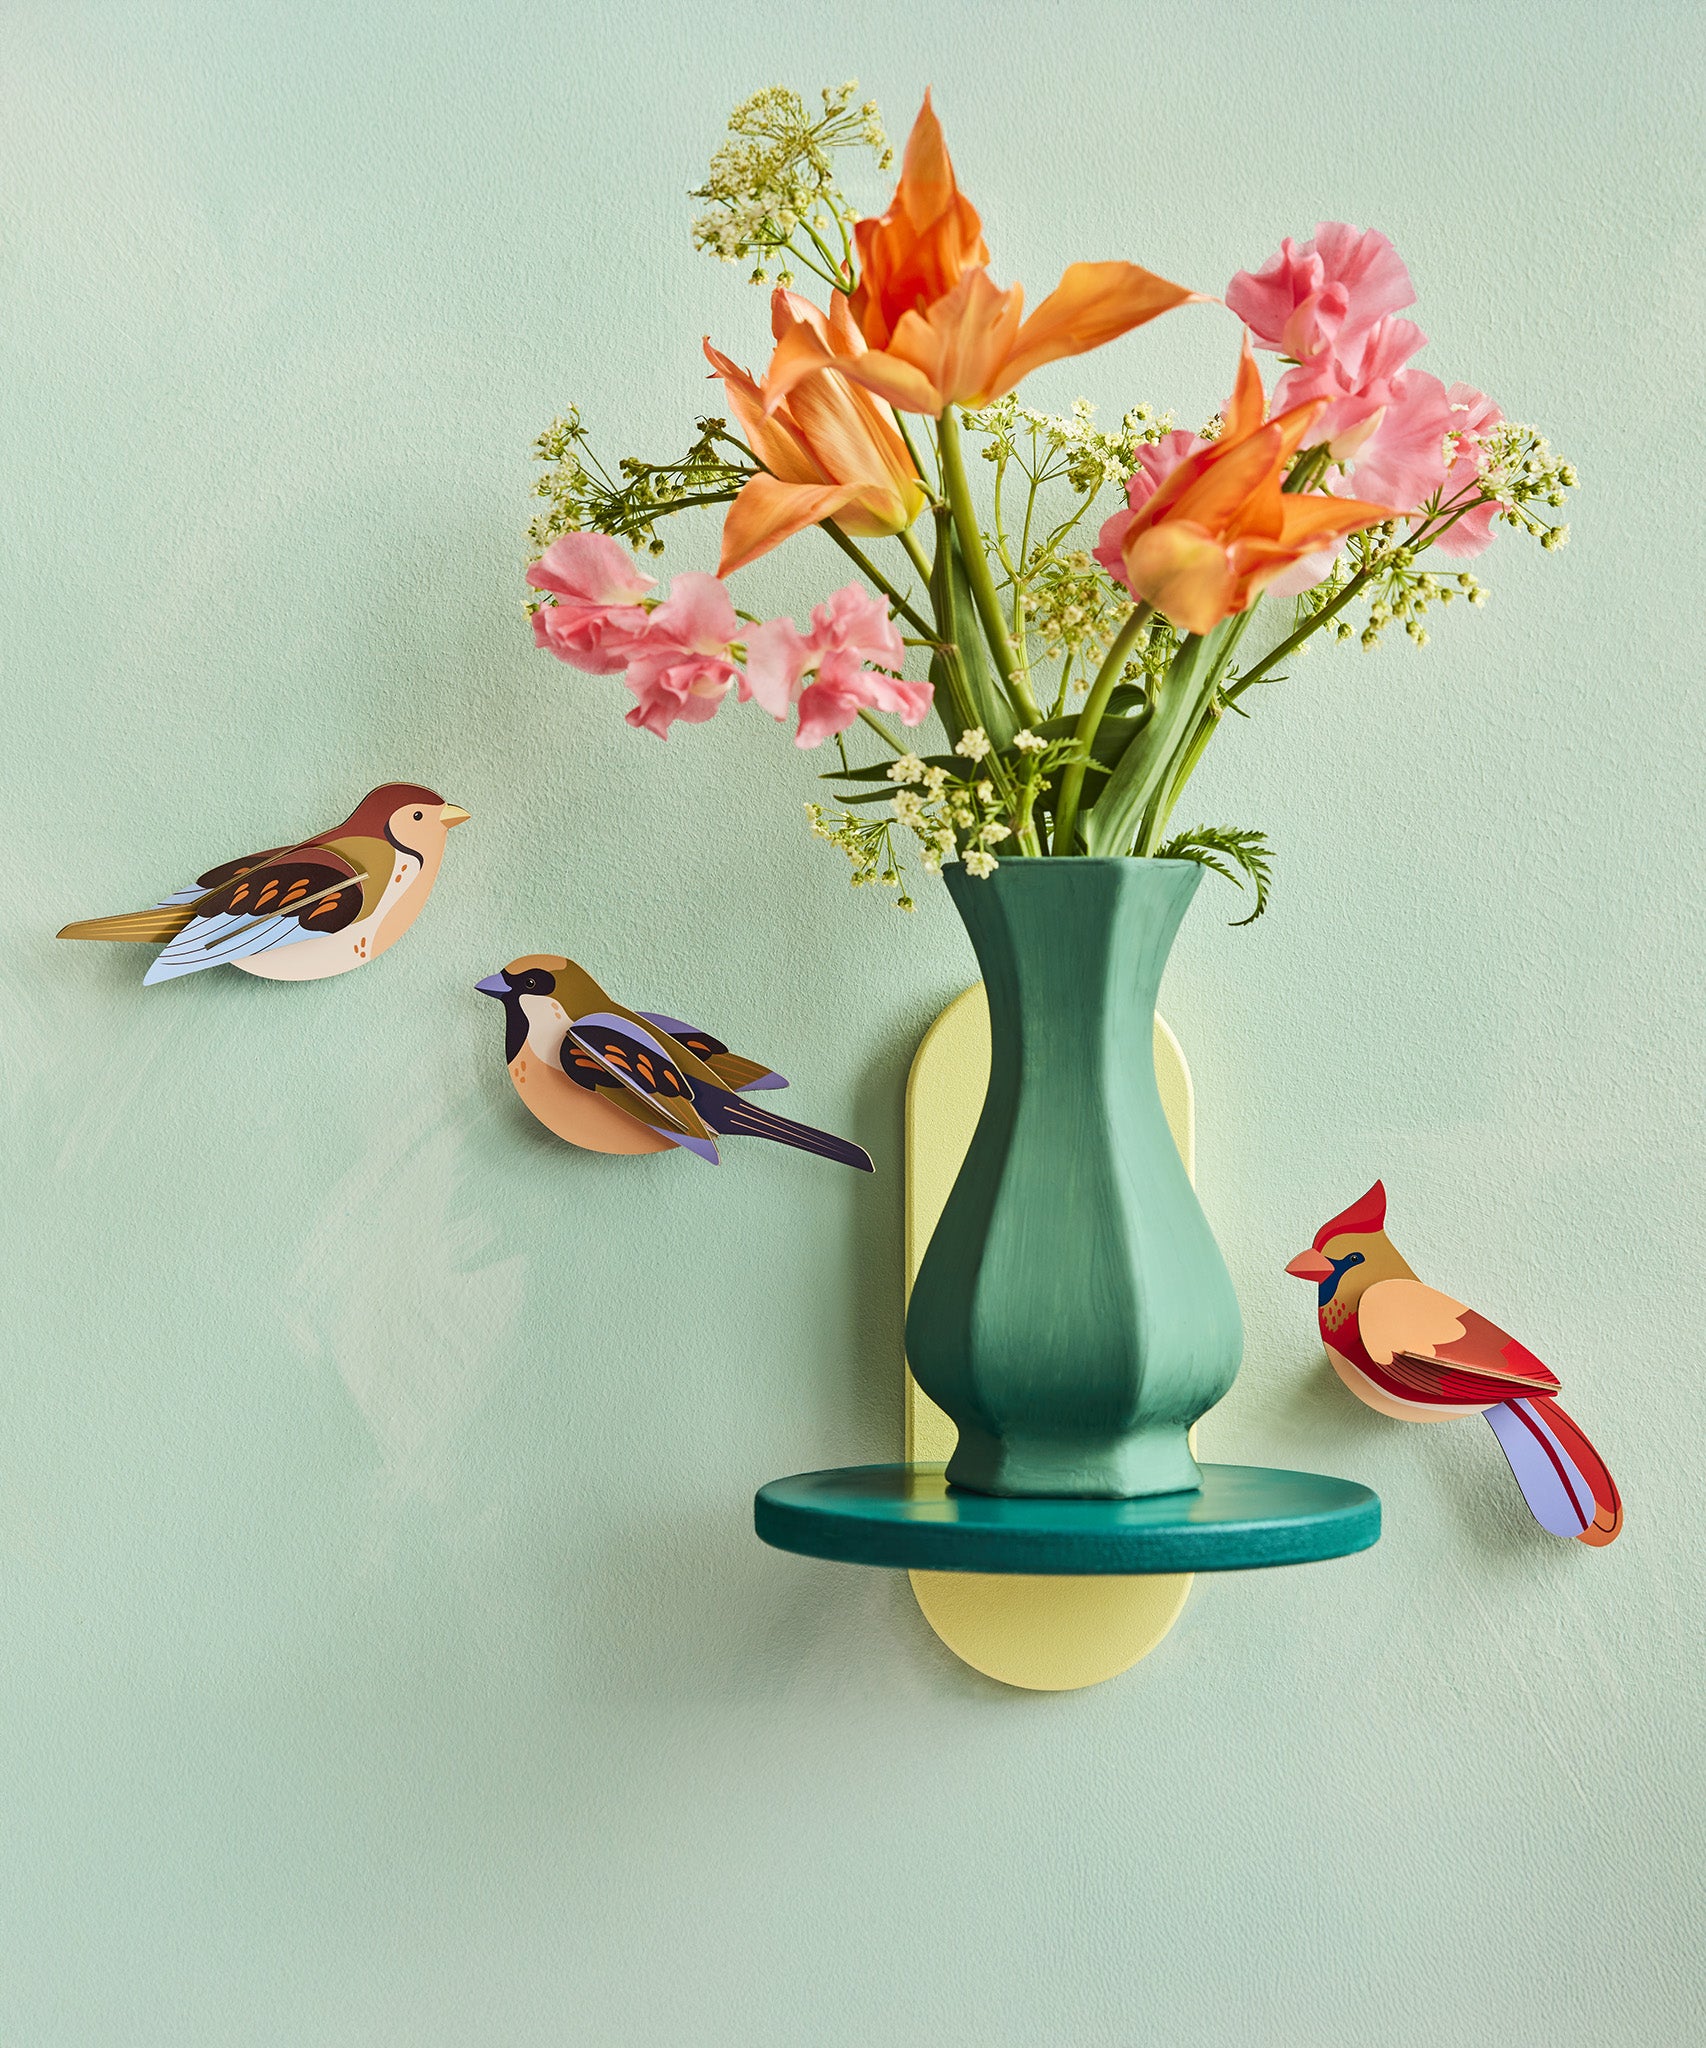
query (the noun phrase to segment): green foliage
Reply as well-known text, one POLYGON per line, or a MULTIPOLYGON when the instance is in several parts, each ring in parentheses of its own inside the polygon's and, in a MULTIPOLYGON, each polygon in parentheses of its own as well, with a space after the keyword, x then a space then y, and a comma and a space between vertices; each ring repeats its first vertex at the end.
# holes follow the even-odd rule
POLYGON ((547 508, 530 523, 527 535, 539 553, 561 534, 578 531, 602 532, 658 555, 665 549, 654 522, 681 509, 730 501, 756 468, 720 417, 700 418, 697 438, 683 457, 664 463, 650 463, 635 457, 620 458, 614 478, 590 447, 577 409, 572 407, 567 415, 553 422, 535 444, 536 459, 551 466, 534 486, 534 495, 545 500, 547 508))
POLYGON ((1067 415, 1052 415, 1024 407, 1010 394, 965 417, 966 429, 983 437, 982 457, 995 468, 993 525, 986 544, 1001 566, 1003 603, 1012 615, 1012 639, 1027 675, 1038 664, 1061 663, 1059 675, 1040 697, 1055 716, 1064 711, 1075 689, 1084 687, 1130 611, 1130 597, 1094 560, 1087 544, 1117 501, 1141 448, 1172 431, 1172 417, 1141 404, 1128 411, 1112 433, 1096 426, 1094 406, 1078 398, 1067 415))
POLYGON ((1263 832, 1239 828, 1198 826, 1178 834, 1155 850, 1155 858, 1194 860, 1243 887, 1246 875, 1256 891, 1255 907, 1247 917, 1233 921, 1235 927, 1252 923, 1263 914, 1269 898, 1271 874, 1271 850, 1263 832))

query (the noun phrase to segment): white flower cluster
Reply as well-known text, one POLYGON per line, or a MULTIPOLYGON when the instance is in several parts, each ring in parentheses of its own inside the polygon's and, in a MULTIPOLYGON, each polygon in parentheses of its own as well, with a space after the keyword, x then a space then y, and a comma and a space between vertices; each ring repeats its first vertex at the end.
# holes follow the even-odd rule
POLYGON ((1095 406, 1083 397, 1075 400, 1068 415, 1053 415, 1022 406, 1011 393, 984 409, 967 415, 967 427, 988 437, 982 452, 985 459, 998 464, 1018 461, 1028 475, 1062 474, 1072 489, 1084 495, 1106 485, 1123 486, 1136 465, 1138 449, 1172 432, 1173 416, 1140 404, 1125 413, 1117 430, 1110 433, 1095 426, 1095 406))
POLYGON ((823 113, 813 118, 800 94, 783 86, 766 87, 738 105, 728 120, 729 136, 712 155, 706 181, 690 193, 708 208, 691 223, 694 245, 727 261, 754 259, 753 283, 767 282, 769 264, 781 260, 776 279, 785 285, 794 281, 789 256, 832 282, 846 282, 851 210, 837 188, 834 153, 852 147, 873 150, 881 170, 890 168, 892 156, 875 102, 853 105, 856 80, 821 92, 823 113))
POLYGON ((1564 507, 1566 491, 1576 488, 1580 477, 1572 464, 1554 456, 1546 439, 1531 427, 1507 421, 1492 429, 1482 440, 1477 459, 1481 489, 1501 506, 1499 518, 1539 539, 1543 547, 1551 551, 1568 543, 1569 525, 1542 517, 1533 508, 1543 506, 1552 511, 1564 507))
POLYGON ((1020 602, 1026 627, 1040 638, 1042 658, 1050 660, 1079 655, 1087 668, 1100 660, 1129 609, 1129 600, 1085 550, 1063 552, 1039 551, 1029 568, 1020 602))
POLYGON ((877 883, 897 889, 896 907, 909 913, 915 909, 915 901, 905 889, 892 841, 892 820, 863 818, 845 810, 831 820, 821 804, 807 803, 805 808, 813 834, 842 851, 852 864, 851 885, 856 888, 877 883))

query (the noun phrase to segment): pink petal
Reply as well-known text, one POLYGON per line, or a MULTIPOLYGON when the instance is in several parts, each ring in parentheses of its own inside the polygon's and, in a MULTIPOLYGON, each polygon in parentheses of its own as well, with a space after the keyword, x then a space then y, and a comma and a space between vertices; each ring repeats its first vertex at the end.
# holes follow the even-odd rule
POLYGON ((725 587, 717 578, 704 572, 684 571, 675 577, 668 598, 651 615, 647 639, 666 640, 683 649, 704 655, 720 654, 739 633, 739 620, 725 587))
POLYGON ((1263 594, 1279 598, 1294 597, 1319 584, 1329 573, 1335 559, 1335 550, 1328 548, 1300 558, 1263 585, 1263 594))
POLYGON ((526 572, 526 581, 533 587, 586 602, 605 605, 632 603, 655 586, 655 580, 641 571, 631 555, 609 535, 581 532, 558 537, 526 572))
POLYGON ((851 652, 843 650, 824 654, 815 680, 800 694, 797 746, 814 747, 831 734, 847 730, 864 707, 898 714, 906 727, 917 726, 929 712, 934 692, 929 682, 914 682, 861 666, 851 652))
POLYGON ((1138 514, 1128 507, 1115 512, 1103 523, 1092 558, 1117 582, 1129 590, 1123 555, 1124 540, 1138 514))
POLYGON ((1345 328, 1353 335, 1382 317, 1414 303, 1415 293, 1407 268, 1390 240, 1376 230, 1363 231, 1343 222, 1320 222, 1311 246, 1321 259, 1326 277, 1345 288, 1350 303, 1345 328))
POLYGON ((795 744, 801 748, 817 747, 827 737, 846 730, 857 718, 861 703, 859 696, 830 684, 813 682, 803 693, 799 701, 799 720, 795 744))
POLYGON ((1288 237, 1258 272, 1239 272, 1226 288, 1225 303, 1247 325, 1258 346, 1288 354, 1305 363, 1327 354, 1349 350, 1383 317, 1413 303, 1415 294, 1407 270, 1390 241, 1382 234, 1338 222, 1323 222, 1300 248, 1288 237))
POLYGON ((1394 381, 1390 402, 1386 405, 1373 432, 1356 452, 1353 471, 1356 495, 1377 503, 1409 508, 1423 504, 1444 481, 1446 472, 1446 436, 1454 421, 1446 392, 1440 380, 1423 371, 1405 371, 1394 381))
POLYGON ((813 649, 789 618, 776 618, 748 631, 746 665, 741 694, 756 700, 774 719, 783 720, 795 697, 813 649))
POLYGON ((543 605, 532 615, 535 646, 545 649, 564 662, 590 673, 614 673, 622 668, 645 635, 648 615, 638 605, 609 607, 560 598, 553 603, 543 605))
POLYGON ((670 725, 677 720, 693 723, 703 722, 714 716, 737 673, 730 662, 690 654, 685 660, 670 658, 676 650, 660 647, 642 651, 628 666, 626 681, 637 702, 626 715, 628 723, 666 737, 670 725))
POLYGON ((869 594, 855 583, 840 588, 813 610, 811 644, 821 650, 849 650, 871 664, 898 668, 904 663, 905 647, 884 601, 869 594))

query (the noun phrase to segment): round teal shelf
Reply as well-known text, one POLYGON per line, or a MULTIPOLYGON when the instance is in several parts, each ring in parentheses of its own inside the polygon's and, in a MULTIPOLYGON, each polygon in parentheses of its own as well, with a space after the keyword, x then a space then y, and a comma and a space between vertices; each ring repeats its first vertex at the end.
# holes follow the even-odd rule
POLYGON ((1317 1562, 1362 1551, 1379 1540, 1381 1516, 1379 1497, 1359 1483, 1322 1475, 1239 1465, 1205 1464, 1200 1490, 1129 1500, 997 1497, 948 1488, 941 1464, 891 1464, 825 1470, 772 1481, 760 1488, 753 1503, 756 1534, 769 1545, 795 1553, 864 1565, 931 1571, 1053 1575, 1136 1575, 1241 1570, 1317 1562))

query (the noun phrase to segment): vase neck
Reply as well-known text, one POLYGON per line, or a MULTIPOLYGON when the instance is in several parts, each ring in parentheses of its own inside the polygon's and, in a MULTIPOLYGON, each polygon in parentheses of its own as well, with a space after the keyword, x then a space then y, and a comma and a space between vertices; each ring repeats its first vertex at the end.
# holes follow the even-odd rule
POLYGON ((1006 861, 989 877, 979 881, 957 866, 946 871, 950 892, 976 951, 990 1002, 992 1029, 999 1043, 1005 1024, 1046 1011, 1070 1032, 1075 1018, 1079 1029, 1122 1039, 1150 1021, 1172 944, 1203 874, 1197 863, 1140 859, 1043 858, 1006 861))

